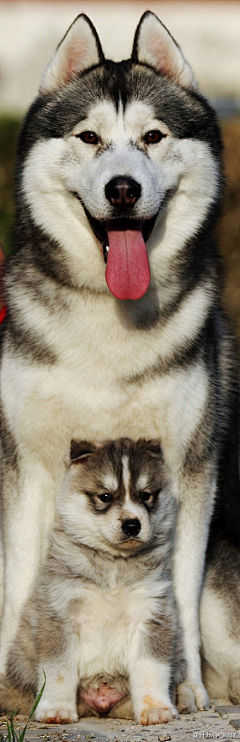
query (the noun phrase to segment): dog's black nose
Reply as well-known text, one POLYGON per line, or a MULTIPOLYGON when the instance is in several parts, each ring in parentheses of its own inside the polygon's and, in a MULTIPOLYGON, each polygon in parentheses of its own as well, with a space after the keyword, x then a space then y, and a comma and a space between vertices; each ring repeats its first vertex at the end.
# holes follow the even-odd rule
POLYGON ((130 177, 126 176, 111 178, 111 180, 106 184, 105 191, 106 197, 112 205, 120 206, 124 208, 129 207, 134 205, 141 195, 141 185, 136 181, 130 177))
POLYGON ((134 519, 129 519, 124 521, 122 525, 122 529, 125 535, 131 537, 136 537, 139 533, 141 529, 141 525, 140 521, 136 518, 134 519))

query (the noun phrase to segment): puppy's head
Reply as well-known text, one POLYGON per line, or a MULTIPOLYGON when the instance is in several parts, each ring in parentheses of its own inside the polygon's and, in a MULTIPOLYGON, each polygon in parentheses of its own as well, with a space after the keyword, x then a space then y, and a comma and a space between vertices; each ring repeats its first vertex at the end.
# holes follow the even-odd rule
POLYGON ((75 542, 85 544, 93 548, 122 553, 126 556, 138 551, 155 542, 169 528, 175 508, 170 491, 170 476, 165 464, 160 444, 156 441, 141 440, 134 442, 128 439, 122 439, 99 444, 72 441, 68 471, 59 496, 58 505, 58 513, 62 526, 75 542))

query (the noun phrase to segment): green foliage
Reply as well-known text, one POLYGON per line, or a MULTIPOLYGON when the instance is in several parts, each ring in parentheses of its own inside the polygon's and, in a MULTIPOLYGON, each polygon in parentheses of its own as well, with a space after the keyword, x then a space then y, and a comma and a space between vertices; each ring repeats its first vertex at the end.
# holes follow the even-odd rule
POLYGON ((12 247, 11 230, 14 217, 14 176, 16 152, 17 139, 20 126, 20 119, 6 115, 0 117, 0 240, 3 244, 4 250, 7 255, 11 252, 12 247))

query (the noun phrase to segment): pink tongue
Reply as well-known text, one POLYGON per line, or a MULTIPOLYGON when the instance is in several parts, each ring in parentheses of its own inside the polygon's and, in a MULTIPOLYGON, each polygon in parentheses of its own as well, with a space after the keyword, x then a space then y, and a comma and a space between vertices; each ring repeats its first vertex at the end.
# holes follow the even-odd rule
POLYGON ((150 271, 147 252, 141 229, 136 229, 119 231, 115 230, 108 230, 109 249, 106 270, 106 280, 108 287, 113 295, 117 298, 122 300, 129 299, 135 300, 140 298, 146 293, 150 280, 150 271))

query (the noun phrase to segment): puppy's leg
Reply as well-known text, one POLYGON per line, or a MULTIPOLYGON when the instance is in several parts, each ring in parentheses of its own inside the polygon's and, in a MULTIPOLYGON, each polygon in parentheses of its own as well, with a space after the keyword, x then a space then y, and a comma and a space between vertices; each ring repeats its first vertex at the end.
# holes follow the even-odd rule
POLYGON ((136 720, 144 725, 168 722, 178 717, 178 713, 170 698, 170 686, 173 667, 172 663, 174 647, 177 631, 177 624, 176 605, 172 595, 168 592, 155 607, 156 620, 154 617, 136 631, 132 644, 128 670, 129 674, 131 696, 136 720))
MULTIPOLYGON (((43 667, 46 677, 46 685, 42 696, 35 712, 35 720, 50 723, 69 723, 77 721, 78 717, 77 708, 77 693, 78 681, 77 658, 77 647, 74 642, 68 636, 68 645, 62 654, 45 661, 43 667)), ((39 672, 39 682, 38 693, 42 685, 42 668, 39 672)))
POLYGON ((34 701, 34 695, 29 691, 23 690, 19 687, 15 687, 11 682, 6 676, 0 675, 0 713, 14 713, 29 714, 34 701))
POLYGON ((183 635, 184 652, 187 663, 187 681, 194 694, 197 707, 201 710, 208 708, 209 704, 208 695, 201 680, 200 649, 200 639, 198 610, 205 556, 210 520, 212 512, 216 485, 212 466, 203 467, 203 471, 196 472, 197 476, 193 476, 189 473, 182 478, 181 487, 181 497, 178 517, 174 563, 174 580, 175 592, 178 602, 183 635))
POLYGON ((169 688, 171 676, 171 668, 168 663, 159 661, 151 657, 138 657, 135 663, 135 666, 130 674, 130 685, 134 711, 137 722, 144 725, 165 723, 178 717, 178 713, 171 701, 169 692, 169 688))
POLYGON ((1 672, 5 673, 7 654, 12 644, 18 628, 21 609, 28 597, 33 580, 44 557, 48 546, 48 532, 54 518, 55 504, 55 484, 51 475, 40 461, 30 456, 25 467, 19 456, 16 467, 10 466, 7 458, 3 461, 2 480, 3 545, 4 553, 4 606, 1 631, 1 651, 0 662, 1 672))

